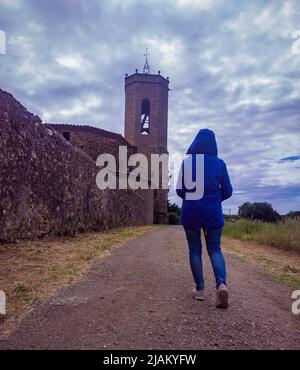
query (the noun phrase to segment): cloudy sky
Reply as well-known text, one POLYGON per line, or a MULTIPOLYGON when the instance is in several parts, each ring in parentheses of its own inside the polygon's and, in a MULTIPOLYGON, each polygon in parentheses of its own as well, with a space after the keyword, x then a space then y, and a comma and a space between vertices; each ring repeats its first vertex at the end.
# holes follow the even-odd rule
MULTIPOLYGON (((6 33, 7 42, 6 55, 0 55, 0 87, 12 93, 22 104, 48 122, 88 124, 123 133, 124 107, 124 75, 143 68, 145 47, 149 49, 149 63, 153 74, 160 70, 163 75, 170 77, 169 119, 169 153, 184 152, 200 128, 212 128, 218 137, 220 157, 226 161, 235 191, 234 196, 224 204, 224 211, 234 213, 244 201, 269 201, 281 213, 300 208, 300 30, 300 0, 255 0, 251 1, 221 0, 0 0, 0 29, 6 33)), ((176 199, 171 191, 172 201, 176 199)))

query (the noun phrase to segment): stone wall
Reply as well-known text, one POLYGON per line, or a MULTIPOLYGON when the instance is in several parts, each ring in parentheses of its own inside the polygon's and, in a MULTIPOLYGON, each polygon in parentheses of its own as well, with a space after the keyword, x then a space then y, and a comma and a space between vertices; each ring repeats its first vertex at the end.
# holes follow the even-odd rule
POLYGON ((152 222, 148 209, 153 202, 152 193, 147 190, 99 190, 96 185, 96 175, 99 170, 92 159, 87 155, 70 144, 59 134, 42 123, 39 117, 35 116, 29 112, 9 94, 0 89, 0 241, 11 241, 41 237, 45 235, 61 235, 92 230, 101 230, 122 225, 144 224, 152 222))
POLYGON ((137 152, 137 148, 128 143, 122 136, 122 135, 95 127, 82 125, 52 124, 46 124, 62 135, 66 133, 69 135, 69 140, 71 144, 86 153, 87 153, 95 162, 100 153, 109 153, 114 155, 117 160, 118 154, 119 146, 127 146, 128 156, 137 152))

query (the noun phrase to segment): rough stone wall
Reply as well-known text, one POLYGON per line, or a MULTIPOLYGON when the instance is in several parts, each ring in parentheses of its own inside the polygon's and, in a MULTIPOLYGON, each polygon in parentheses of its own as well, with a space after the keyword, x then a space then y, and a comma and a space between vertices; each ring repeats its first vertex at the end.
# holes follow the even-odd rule
MULTIPOLYGON (((167 146, 168 120, 168 102, 169 80, 160 75, 139 73, 136 73, 125 78, 125 139, 131 144, 137 147, 138 152, 145 154, 148 158, 155 153, 159 154, 168 153, 167 146), (141 135, 141 114, 142 100, 146 97, 150 102, 150 130, 148 135, 141 135)), ((154 221, 157 223, 167 223, 167 206, 168 190, 159 189, 155 191, 154 210, 154 221)))
POLYGON ((0 241, 13 241, 17 239, 28 239, 50 235, 60 235, 92 230, 101 230, 122 225, 144 224, 150 222, 145 205, 149 200, 149 190, 99 190, 96 185, 96 175, 99 170, 89 156, 74 147, 53 130, 42 124, 40 119, 27 111, 13 96, 0 89, 0 241))
POLYGON ((128 157, 132 154, 137 152, 137 148, 131 145, 119 134, 108 131, 94 127, 88 126, 73 125, 55 124, 46 124, 62 135, 64 132, 68 132, 70 136, 70 143, 74 146, 88 154, 95 162, 100 153, 109 153, 114 155, 117 160, 118 157, 119 145, 127 146, 128 150, 128 157))

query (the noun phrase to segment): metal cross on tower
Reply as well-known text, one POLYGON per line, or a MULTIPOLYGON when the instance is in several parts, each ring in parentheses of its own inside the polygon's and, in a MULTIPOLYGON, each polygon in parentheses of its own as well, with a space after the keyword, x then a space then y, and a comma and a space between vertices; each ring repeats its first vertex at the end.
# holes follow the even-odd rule
POLYGON ((146 53, 144 55, 146 58, 145 63, 143 69, 143 73, 150 73, 150 67, 148 63, 148 57, 149 53, 148 55, 148 50, 146 47, 146 53))

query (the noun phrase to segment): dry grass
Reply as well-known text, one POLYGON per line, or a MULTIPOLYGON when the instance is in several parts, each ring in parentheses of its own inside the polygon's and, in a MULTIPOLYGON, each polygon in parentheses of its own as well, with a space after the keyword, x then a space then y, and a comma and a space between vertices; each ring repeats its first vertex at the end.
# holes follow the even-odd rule
POLYGON ((269 223, 258 221, 241 219, 233 222, 227 221, 224 228, 224 235, 237 239, 245 241, 254 241, 258 243, 263 244, 282 249, 292 251, 296 251, 300 252, 300 220, 296 219, 290 219, 276 223, 269 223))
POLYGON ((158 225, 151 225, 147 226, 127 227, 115 229, 105 232, 80 234, 73 237, 64 237, 39 241, 26 241, 15 244, 0 244, 0 289, 6 293, 7 299, 7 316, 0 318, 0 334, 6 334, 13 330, 21 318, 34 304, 45 300, 60 288, 79 280, 82 275, 88 271, 95 260, 109 254, 111 250, 144 233, 162 227, 158 225))
POLYGON ((250 241, 241 241, 225 237, 224 236, 222 245, 224 251, 234 255, 243 260, 250 262, 263 268, 266 274, 275 279, 295 289, 299 289, 300 285, 300 252, 282 250, 265 245, 258 244, 250 241))

